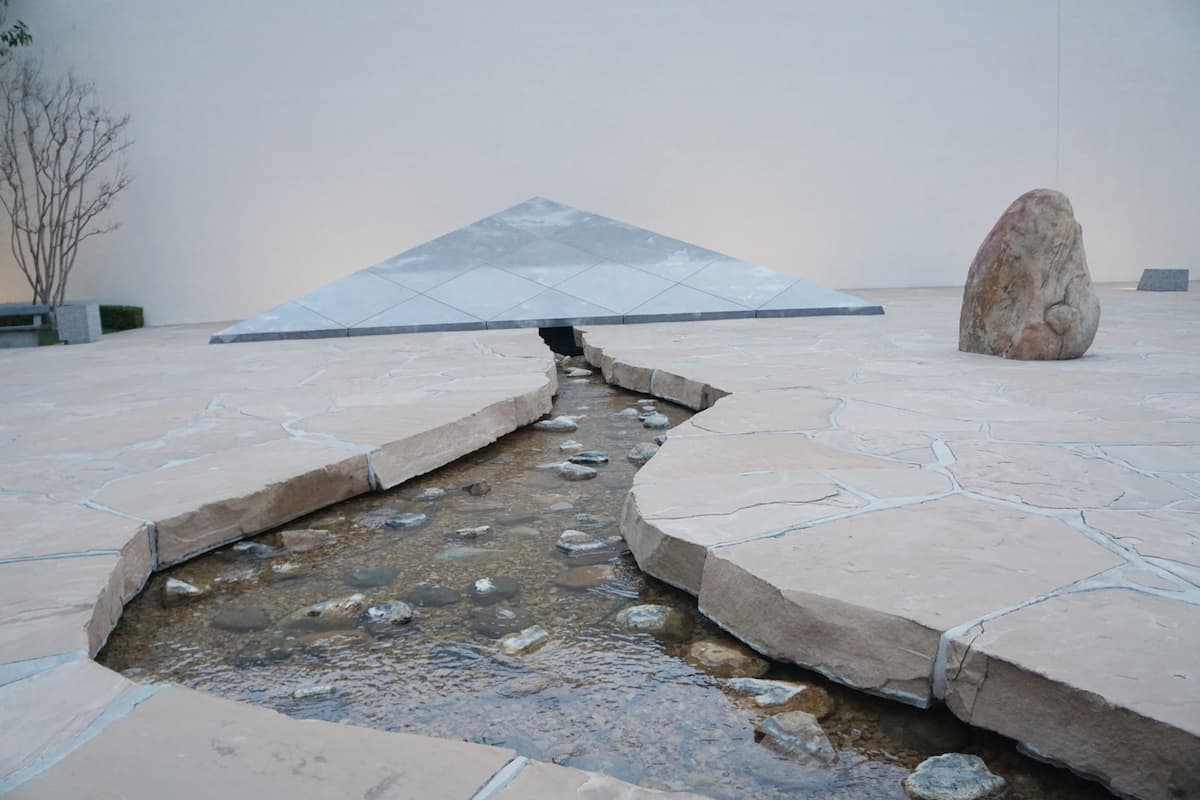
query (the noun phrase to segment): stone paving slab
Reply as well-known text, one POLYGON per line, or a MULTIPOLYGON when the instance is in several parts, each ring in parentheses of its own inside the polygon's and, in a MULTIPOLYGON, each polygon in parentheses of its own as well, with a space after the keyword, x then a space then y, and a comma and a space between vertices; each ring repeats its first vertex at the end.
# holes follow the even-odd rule
POLYGON ((21 662, 69 653, 96 654, 121 615, 124 580, 121 557, 113 555, 89 556, 0 563, 0 664, 21 662))
POLYGON ((41 495, 0 494, 0 529, 5 532, 0 541, 0 563, 101 554, 120 556, 122 574, 121 597, 126 600, 138 591, 154 567, 149 526, 145 523, 83 506, 51 500, 41 495), (86 541, 81 540, 80 530, 88 531, 86 541), (86 551, 77 550, 82 544, 86 551))
POLYGON ((514 754, 492 748, 298 721, 175 688, 139 705, 154 689, 131 683, 91 662, 131 597, 152 570, 378 486, 391 485, 485 444, 549 411, 557 374, 549 351, 533 331, 421 335, 348 341, 267 342, 234 348, 210 348, 203 325, 119 333, 87 347, 41 348, 0 354, 6 397, 0 416, 0 703, 0 790, 31 797, 105 796, 278 796, 281 786, 310 797, 394 797, 470 797, 514 754), (330 766, 301 754, 318 739, 340 753, 330 766), (213 745, 241 724, 246 732, 245 743, 235 734, 229 748, 213 745), (285 742, 298 749, 299 760, 272 756, 285 742))
POLYGON ((704 800, 700 795, 659 791, 631 785, 604 775, 545 763, 531 762, 508 784, 495 796, 495 800, 526 800, 530 798, 594 800, 704 800))
POLYGON ((1200 677, 1200 606, 1124 589, 1110 589, 1053 597, 969 629, 949 642, 946 702, 955 713, 970 724, 1003 729, 1034 753, 1106 782, 1117 794, 1140 797, 1192 797, 1200 793, 1200 720, 1193 685, 1200 677), (1087 738, 1078 736, 1080 726, 1090 730, 1087 738))
POLYGON ((467 800, 516 754, 504 749, 309 720, 294 720, 265 708, 230 701, 171 685, 150 697, 67 755, 61 762, 31 779, 7 795, 13 799, 106 796, 129 800, 171 798, 178 800, 208 800, 213 797, 260 798, 370 798, 374 800, 467 800), (102 795, 95 794, 98 781, 105 787, 102 795))
POLYGON ((343 449, 289 439, 207 455, 179 465, 171 465, 149 473, 113 481, 96 494, 93 502, 123 514, 137 515, 154 524, 158 566, 162 568, 371 489, 366 455, 349 453, 343 449))
POLYGON ((1059 521, 956 496, 858 515, 795 532, 715 549, 707 559, 699 592, 701 611, 766 654, 800 663, 852 686, 926 707, 932 702, 941 638, 949 631, 985 615, 1052 592, 1124 563, 1123 559, 1059 521))
POLYGON ((51 759, 94 724, 106 710, 125 699, 137 696, 140 687, 117 674, 85 658, 80 658, 26 678, 0 686, 0 793, 3 793, 5 777, 29 767, 40 759, 51 759))
POLYGON ((1090 354, 1076 361, 1015 363, 956 351, 960 291, 900 290, 869 293, 890 312, 870 319, 716 321, 693 325, 586 328, 579 333, 587 359, 614 383, 685 404, 702 412, 668 433, 668 441, 637 477, 623 514, 622 528, 642 568, 699 595, 701 610, 753 646, 777 658, 811 666, 844 683, 921 705, 955 697, 950 708, 974 723, 1018 739, 1039 756, 1097 777, 1121 794, 1171 799, 1200 762, 1200 680, 1193 669, 1200 637, 1200 427, 1200 303, 1186 295, 1138 295, 1125 287, 1099 287, 1105 316, 1090 354), (1121 746, 1132 737, 1164 746, 1139 779, 1146 748, 1121 746), (812 503, 801 502, 824 479, 839 493, 812 503), (968 647, 976 625, 987 631, 968 647), (1028 700, 1005 702, 1028 688, 1028 700), (961 697, 981 697, 971 710, 961 697))

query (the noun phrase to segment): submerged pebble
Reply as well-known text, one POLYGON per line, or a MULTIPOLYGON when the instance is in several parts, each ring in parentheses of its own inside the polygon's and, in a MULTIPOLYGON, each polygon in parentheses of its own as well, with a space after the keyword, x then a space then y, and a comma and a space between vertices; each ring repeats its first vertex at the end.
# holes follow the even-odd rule
POLYGON ((486 606, 510 599, 518 594, 520 590, 520 586, 517 581, 506 576, 489 576, 475 581, 472 585, 470 591, 470 596, 473 602, 479 605, 486 606))
POLYGON ((534 423, 533 427, 538 430, 554 432, 572 432, 578 429, 577 417, 561 415, 547 420, 542 420, 534 423))
POLYGON ((614 574, 614 568, 606 563, 568 568, 556 578, 556 584, 564 588, 580 590, 602 585, 611 579, 614 574))
POLYGON ((463 487, 463 490, 467 492, 470 496, 477 497, 485 496, 491 492, 491 487, 489 483, 481 480, 469 484, 463 487))
POLYGON ((412 621, 415 612, 407 603, 397 600, 372 606, 366 610, 367 623, 372 629, 393 626, 405 625, 412 621))
POLYGON ((331 685, 315 685, 317 686, 302 687, 293 691, 292 697, 297 700, 331 695, 335 693, 335 688, 331 685))
POLYGON ((572 463, 567 463, 559 466, 557 471, 559 476, 568 481, 580 481, 593 479, 597 476, 598 472, 593 468, 572 463))
POLYGON ((500 638, 499 644, 501 651, 508 655, 515 655, 529 652, 543 645, 550 638, 550 634, 541 625, 534 625, 515 633, 508 634, 500 638))
POLYGON ((598 450, 586 450, 571 455, 568 459, 569 462, 577 464, 606 464, 610 460, 606 452, 598 450))
POLYGON ((396 530, 404 530, 416 528, 423 525, 427 522, 427 518, 426 514, 418 512, 405 513, 397 514, 384 521, 384 527, 396 530))
POLYGON ((1005 779, 990 772, 985 762, 976 755, 956 753, 949 753, 926 759, 902 783, 905 793, 910 800, 986 800, 1002 797, 1006 789, 1005 779))
POLYGON ((252 556, 253 558, 267 559, 275 557, 279 555, 283 552, 280 548, 272 547, 263 543, 250 541, 242 541, 234 544, 231 548, 236 552, 252 556))
POLYGON ((740 643, 730 640, 725 641, 706 639, 690 643, 684 652, 687 660, 707 672, 718 677, 760 677, 766 674, 770 667, 768 662, 740 643))
POLYGON ((824 689, 813 685, 757 678, 737 677, 726 680, 725 686, 736 694, 750 697, 756 707, 805 711, 820 720, 832 714, 836 707, 833 697, 824 689))
POLYGON ((824 731, 814 716, 802 711, 791 711, 774 715, 760 722, 755 729, 757 739, 777 752, 803 763, 814 765, 830 765, 836 762, 837 754, 824 731))
POLYGON ((363 615, 369 604, 364 594, 356 593, 348 596, 321 601, 296 610, 282 620, 280 626, 285 629, 316 632, 321 631, 340 630, 354 627, 363 615))
POLYGON ((507 634, 518 632, 534 624, 533 614, 526 609, 515 606, 496 605, 478 609, 471 614, 471 622, 472 628, 477 634, 493 639, 498 639, 507 634))
POLYGON ((691 618, 669 606, 658 604, 642 604, 628 607, 619 612, 615 619, 618 626, 628 631, 647 633, 673 640, 684 640, 691 633, 692 625, 691 618))
POLYGON ((623 543, 623 539, 618 536, 614 536, 602 538, 581 530, 570 529, 562 531, 556 542, 556 548, 568 555, 578 555, 589 554, 609 550, 616 551, 623 543))
POLYGON ((164 607, 169 607, 196 599, 207 594, 206 590, 200 588, 188 582, 174 578, 167 578, 163 588, 162 600, 164 607))
POLYGON ((665 429, 670 426, 669 418, 664 415, 656 412, 645 417, 642 422, 644 428, 654 430, 665 429))
POLYGON ((632 463, 639 465, 646 463, 656 454, 659 448, 657 444, 646 442, 641 442, 632 447, 627 454, 627 459, 632 463))

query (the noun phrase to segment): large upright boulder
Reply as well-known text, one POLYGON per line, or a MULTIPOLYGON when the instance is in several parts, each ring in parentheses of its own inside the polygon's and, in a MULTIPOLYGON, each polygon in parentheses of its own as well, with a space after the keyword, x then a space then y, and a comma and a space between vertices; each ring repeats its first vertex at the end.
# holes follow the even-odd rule
POLYGON ((959 350, 1025 360, 1073 359, 1082 356, 1092 343, 1099 323, 1100 308, 1086 263, 1080 225, 1076 222, 1070 201, 1063 193, 1047 189, 1036 189, 1024 194, 1009 206, 983 242, 969 270, 961 309, 959 350))

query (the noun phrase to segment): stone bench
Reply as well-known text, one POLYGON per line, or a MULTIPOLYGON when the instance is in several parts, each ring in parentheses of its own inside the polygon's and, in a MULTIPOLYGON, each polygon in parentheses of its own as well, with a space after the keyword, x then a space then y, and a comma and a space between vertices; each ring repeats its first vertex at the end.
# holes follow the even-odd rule
POLYGON ((50 306, 38 304, 25 304, 9 303, 0 305, 0 319, 11 317, 28 317, 33 318, 31 324, 23 325, 12 325, 0 324, 0 348, 27 347, 36 347, 39 343, 39 334, 42 327, 42 317, 51 311, 50 306))

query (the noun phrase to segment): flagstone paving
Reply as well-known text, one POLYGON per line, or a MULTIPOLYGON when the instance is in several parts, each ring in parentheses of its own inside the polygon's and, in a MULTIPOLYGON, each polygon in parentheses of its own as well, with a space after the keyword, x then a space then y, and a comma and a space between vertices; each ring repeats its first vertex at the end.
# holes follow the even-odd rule
POLYGON ((737 320, 631 327, 585 327, 580 336, 588 359, 614 383, 705 410, 678 427, 634 482, 621 524, 641 568, 698 596, 704 614, 771 657, 805 665, 851 686, 923 707, 943 700, 963 720, 1015 738, 1031 753, 1102 781, 1118 794, 1146 798, 1200 797, 1200 300, 1196 294, 1146 295, 1111 285, 1100 289, 1104 319, 1089 355, 1067 362, 1017 362, 956 351, 959 290, 870 291, 889 313, 873 319, 737 320))
POLYGON ((23 798, 104 797, 145 798, 275 797, 466 798, 501 796, 515 779, 530 787, 526 797, 662 797, 580 770, 532 764, 504 749, 290 718, 181 688, 137 684, 90 661, 151 571, 374 488, 387 488, 479 448, 548 412, 557 381, 551 354, 532 330, 267 343, 220 349, 206 344, 214 326, 185 326, 120 333, 87 346, 2 351, 0 364, 5 394, 0 423, 0 793, 23 798))
MULTIPOLYGON (((1104 318, 1091 354, 1075 362, 1021 363, 956 352, 959 292, 944 290, 870 292, 888 316, 734 320, 590 328, 582 333, 588 357, 614 383, 701 408, 639 473, 621 525, 643 569, 697 594, 703 612, 765 653, 812 667, 850 685, 922 706, 943 701, 964 720, 1017 738, 1030 752, 1101 780, 1119 794, 1146 799, 1200 794, 1200 432, 1200 302, 1195 293, 1147 294, 1101 286, 1104 318)), ((150 571, 372 488, 389 487, 468 452, 548 412, 556 378, 548 351, 532 331, 486 331, 253 343, 209 348, 211 325, 121 333, 91 345, 0 352, 6 394, 0 417, 0 792, 17 797, 247 795, 500 798, 661 796, 596 774, 526 761, 503 749, 299 720, 178 687, 131 683, 90 660, 150 571)))

